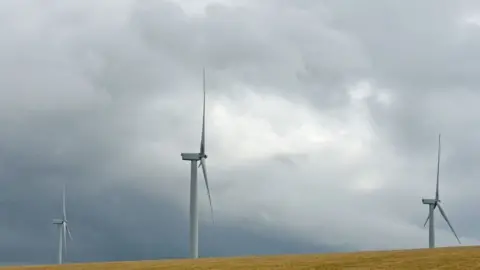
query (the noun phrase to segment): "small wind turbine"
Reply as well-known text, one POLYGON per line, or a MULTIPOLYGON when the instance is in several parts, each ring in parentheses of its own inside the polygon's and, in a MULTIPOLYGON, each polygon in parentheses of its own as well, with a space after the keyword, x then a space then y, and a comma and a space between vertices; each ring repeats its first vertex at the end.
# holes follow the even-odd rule
POLYGON ((441 206, 439 196, 439 177, 440 165, 441 143, 441 134, 439 134, 438 139, 438 148, 437 165, 437 169, 436 188, 435 199, 422 199, 423 204, 429 205, 429 214, 425 222, 424 228, 429 220, 429 248, 435 248, 435 242, 434 219, 434 211, 437 206, 441 214, 447 223, 457 240, 460 245, 461 243, 447 216, 445 212, 441 206))
POLYGON ((59 229, 59 235, 60 233, 59 240, 58 260, 58 264, 62 264, 63 262, 63 252, 67 253, 67 233, 71 241, 72 239, 71 234, 68 225, 68 223, 66 215, 66 187, 64 184, 62 196, 63 202, 62 206, 63 210, 63 219, 54 219, 53 222, 59 229))
POLYGON ((197 153, 181 153, 182 160, 186 160, 191 161, 191 173, 190 196, 190 254, 191 258, 198 258, 198 214, 197 195, 198 191, 197 180, 197 162, 199 161, 198 167, 202 167, 203 174, 205 182, 210 205, 210 209, 213 218, 213 210, 209 186, 208 181, 206 165, 206 160, 207 156, 205 152, 205 104, 206 100, 205 79, 205 69, 203 69, 203 107, 202 126, 200 147, 200 151, 197 153))

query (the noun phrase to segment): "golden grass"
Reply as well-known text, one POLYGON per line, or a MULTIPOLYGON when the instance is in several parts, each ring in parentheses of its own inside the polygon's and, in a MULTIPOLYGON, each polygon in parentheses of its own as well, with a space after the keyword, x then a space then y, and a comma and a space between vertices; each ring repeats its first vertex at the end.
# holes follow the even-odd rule
POLYGON ((151 261, 74 264, 58 266, 47 266, 5 267, 0 269, 5 270, 9 269, 13 270, 26 269, 38 270, 43 269, 64 269, 79 270, 83 269, 102 270, 112 270, 123 269, 127 270, 146 269, 168 270, 191 269, 199 270, 206 269, 247 269, 251 270, 276 269, 346 269, 350 270, 357 269, 406 269, 410 270, 423 269, 459 269, 463 270, 480 269, 480 247, 461 247, 459 248, 446 248, 390 251, 346 253, 311 255, 294 255, 229 258, 210 258, 194 260, 173 260, 151 261))

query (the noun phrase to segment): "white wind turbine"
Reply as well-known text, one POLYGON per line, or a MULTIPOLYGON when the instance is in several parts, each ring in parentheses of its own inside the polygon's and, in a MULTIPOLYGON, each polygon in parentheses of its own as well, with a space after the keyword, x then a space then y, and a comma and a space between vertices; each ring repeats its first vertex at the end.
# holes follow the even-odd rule
POLYGON ((67 234, 71 241, 72 237, 68 226, 68 223, 66 215, 66 187, 64 184, 62 196, 63 202, 62 201, 63 215, 63 219, 54 219, 53 222, 59 229, 59 235, 60 233, 59 239, 58 260, 58 264, 62 264, 63 262, 63 256, 64 252, 67 253, 67 234))
POLYGON ((437 169, 436 188, 435 199, 422 199, 423 204, 429 205, 429 214, 425 222, 424 228, 429 220, 429 248, 435 248, 435 242, 434 219, 434 211, 437 206, 441 214, 447 223, 457 240, 460 245, 461 243, 447 216, 440 203, 439 194, 439 177, 440 165, 441 143, 441 134, 439 134, 438 139, 438 148, 437 165, 437 169))
POLYGON ((210 205, 210 209, 213 218, 213 210, 209 186, 208 181, 206 165, 206 160, 207 156, 205 152, 205 104, 206 100, 205 79, 205 69, 203 69, 203 105, 202 126, 200 147, 200 151, 197 153, 181 153, 182 160, 187 160, 191 162, 191 173, 190 196, 190 254, 191 258, 198 258, 198 200, 197 196, 198 192, 197 177, 197 162, 199 161, 198 167, 202 167, 203 174, 205 182, 210 205))

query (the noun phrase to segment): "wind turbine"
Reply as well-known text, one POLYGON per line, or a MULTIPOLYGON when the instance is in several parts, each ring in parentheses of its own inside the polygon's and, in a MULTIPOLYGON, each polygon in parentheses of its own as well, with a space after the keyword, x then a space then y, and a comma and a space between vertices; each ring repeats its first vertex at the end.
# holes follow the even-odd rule
POLYGON ((67 233, 71 241, 72 239, 71 234, 68 225, 68 223, 66 215, 66 187, 64 184, 62 196, 63 202, 62 206, 63 210, 63 219, 54 219, 53 222, 59 229, 59 235, 60 233, 59 239, 58 260, 58 264, 62 264, 63 262, 63 252, 67 253, 67 233))
POLYGON ((441 143, 441 134, 439 134, 438 139, 438 148, 437 165, 437 169, 436 188, 435 199, 422 199, 423 204, 429 205, 429 213, 425 222, 424 228, 429 220, 429 248, 435 248, 435 242, 434 219, 434 210, 438 207, 439 210, 444 219, 447 223, 457 240, 460 245, 461 243, 447 216, 440 203, 439 194, 439 177, 440 165, 441 143))
POLYGON ((209 200, 211 213, 213 218, 213 210, 209 186, 208 181, 206 165, 206 160, 207 156, 205 152, 205 104, 206 100, 205 79, 205 68, 203 68, 203 105, 202 126, 200 147, 200 151, 197 153, 181 153, 182 160, 186 160, 191 162, 191 173, 190 196, 190 254, 191 258, 198 258, 198 200, 197 196, 198 192, 197 177, 197 162, 199 162, 198 167, 202 167, 203 174, 209 200))

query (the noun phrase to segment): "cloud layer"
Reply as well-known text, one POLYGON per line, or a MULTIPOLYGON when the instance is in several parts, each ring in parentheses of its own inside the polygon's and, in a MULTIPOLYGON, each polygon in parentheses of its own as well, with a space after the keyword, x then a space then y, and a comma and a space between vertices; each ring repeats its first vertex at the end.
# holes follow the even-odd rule
MULTIPOLYGON (((180 152, 196 151, 199 147, 201 116, 201 67, 207 67, 207 150, 216 221, 212 226, 206 196, 201 196, 201 256, 412 248, 427 246, 427 230, 422 227, 427 211, 420 198, 434 196, 437 133, 443 133, 441 194, 447 213, 464 244, 477 244, 480 235, 475 229, 480 222, 474 215, 477 167, 480 147, 478 122, 479 82, 476 75, 479 37, 478 4, 472 1, 416 1, 355 3, 344 1, 234 1, 119 1, 112 2, 84 1, 7 1, 0 3, 2 46, 0 50, 0 169, 3 221, 0 228, 2 262, 54 263, 56 251, 57 233, 50 220, 60 214, 60 185, 67 181, 69 214, 74 240, 68 247, 71 261, 148 259, 187 256, 189 165, 181 160, 180 152)), ((437 223, 437 245, 456 245, 455 239, 438 215, 437 223)), ((200 195, 206 192, 201 184, 200 195)))

